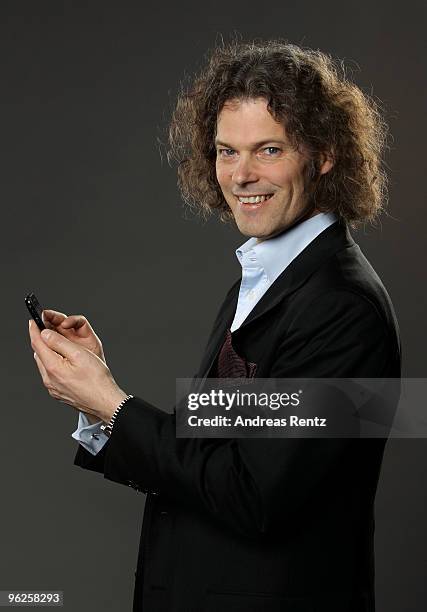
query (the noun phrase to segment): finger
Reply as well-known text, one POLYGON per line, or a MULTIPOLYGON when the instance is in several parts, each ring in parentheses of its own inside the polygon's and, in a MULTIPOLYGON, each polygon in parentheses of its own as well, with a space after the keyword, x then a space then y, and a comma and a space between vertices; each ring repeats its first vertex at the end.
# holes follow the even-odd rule
POLYGON ((29 319, 29 331, 30 339, 31 343, 32 343, 34 339, 38 338, 40 335, 40 331, 38 327, 34 322, 33 319, 29 319))
POLYGON ((43 382, 45 386, 47 386, 49 382, 49 377, 45 368, 42 362, 38 356, 36 352, 34 352, 33 355, 37 366, 41 376, 43 382))
POLYGON ((76 331, 74 323, 74 317, 67 317, 67 314, 56 311, 49 309, 43 310, 43 321, 47 329, 53 329, 68 338, 72 339, 76 331))
POLYGON ((44 309, 42 313, 42 319, 46 326, 46 323, 50 324, 55 327, 61 324, 64 319, 68 316, 58 311, 53 310, 49 309, 44 309))
POLYGON ((84 325, 88 325, 89 328, 91 326, 90 325, 86 318, 82 315, 71 315, 65 318, 61 323, 61 327, 64 328, 69 328, 74 327, 72 328, 78 329, 84 326, 84 325))
POLYGON ((53 330, 43 330, 37 340, 36 351, 48 371, 52 367, 58 364, 58 356, 65 358, 74 363, 78 354, 86 351, 64 336, 53 330))
POLYGON ((29 319, 28 325, 31 343, 34 353, 34 357, 39 368, 40 373, 40 374, 46 372, 46 368, 49 362, 50 368, 54 363, 57 364, 61 357, 48 348, 43 340, 39 329, 32 319, 29 319), (40 366, 42 366, 44 370, 40 370, 40 366), (55 359, 51 358, 55 355, 55 359), (51 356, 47 353, 53 354, 51 356))
MULTIPOLYGON (((32 349, 37 353, 38 358, 40 359, 46 370, 48 370, 58 365, 62 360, 61 354, 52 347, 48 345, 50 339, 42 337, 37 325, 31 320, 29 322, 29 331, 32 349)), ((73 344, 52 330, 43 330, 43 334, 49 334, 54 335, 71 344, 73 344)))
POLYGON ((82 315, 71 315, 64 320, 58 328, 59 331, 64 330, 71 330, 77 334, 81 338, 89 338, 96 335, 92 327, 87 319, 82 315))

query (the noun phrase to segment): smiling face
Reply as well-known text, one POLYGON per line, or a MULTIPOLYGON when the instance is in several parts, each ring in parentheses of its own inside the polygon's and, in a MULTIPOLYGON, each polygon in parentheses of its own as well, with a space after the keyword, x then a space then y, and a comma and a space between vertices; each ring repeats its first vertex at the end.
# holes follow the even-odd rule
MULTIPOLYGON (((305 175, 305 169, 309 160, 307 156, 291 147, 283 125, 275 120, 267 109, 267 101, 261 98, 246 100, 231 100, 225 103, 218 117, 216 139, 216 176, 225 199, 231 209, 240 232, 246 236, 257 237, 260 241, 270 238, 285 230, 306 213, 308 204, 305 175)), ((328 171, 332 164, 325 160, 320 169, 321 174, 328 171)), ((311 217, 319 211, 312 211, 311 217)))

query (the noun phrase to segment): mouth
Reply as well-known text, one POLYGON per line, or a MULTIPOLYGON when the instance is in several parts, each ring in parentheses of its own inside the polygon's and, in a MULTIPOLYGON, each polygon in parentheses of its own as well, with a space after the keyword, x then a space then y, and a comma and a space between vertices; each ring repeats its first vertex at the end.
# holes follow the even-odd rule
POLYGON ((250 211, 257 210, 261 208, 266 206, 270 200, 275 196, 271 193, 269 194, 264 194, 256 196, 234 196, 240 209, 244 211, 250 211))

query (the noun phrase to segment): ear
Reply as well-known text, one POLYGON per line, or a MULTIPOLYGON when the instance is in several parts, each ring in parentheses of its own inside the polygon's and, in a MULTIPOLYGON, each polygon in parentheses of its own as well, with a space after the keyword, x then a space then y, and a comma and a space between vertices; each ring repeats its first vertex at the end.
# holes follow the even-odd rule
POLYGON ((320 176, 325 174, 331 170, 334 164, 333 157, 332 153, 323 153, 320 157, 320 163, 319 172, 320 176))

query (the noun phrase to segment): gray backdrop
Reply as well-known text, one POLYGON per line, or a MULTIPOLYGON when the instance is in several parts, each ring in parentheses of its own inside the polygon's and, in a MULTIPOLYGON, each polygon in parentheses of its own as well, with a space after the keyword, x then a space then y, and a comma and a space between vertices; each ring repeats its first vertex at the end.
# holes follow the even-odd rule
MULTIPOLYGON (((87 316, 102 339, 109 366, 121 388, 169 410, 174 401, 175 378, 193 375, 214 316, 224 294, 240 272, 233 250, 245 240, 236 231, 213 220, 205 224, 186 215, 176 189, 175 172, 165 161, 160 142, 181 76, 198 68, 203 55, 219 38, 237 30, 246 38, 284 36, 293 42, 321 49, 347 61, 358 84, 384 101, 394 139, 388 159, 391 183, 389 213, 378 228, 361 230, 354 236, 382 278, 393 299, 401 327, 405 376, 425 376, 426 290, 424 266, 426 213, 422 187, 426 137, 420 122, 425 106, 422 2, 407 2, 397 11, 390 12, 390 3, 358 2, 249 3, 237 0, 208 9, 205 3, 80 2, 1 2, 1 89, 2 314, 1 529, 0 589, 63 589, 67 611, 130 611, 144 497, 72 465, 77 443, 70 437, 78 419, 75 410, 50 398, 42 384, 29 344, 24 294, 33 289, 44 306, 87 316)), ((376 504, 377 598, 379 612, 419 612, 426 607, 426 441, 403 441, 388 443, 376 504)))

